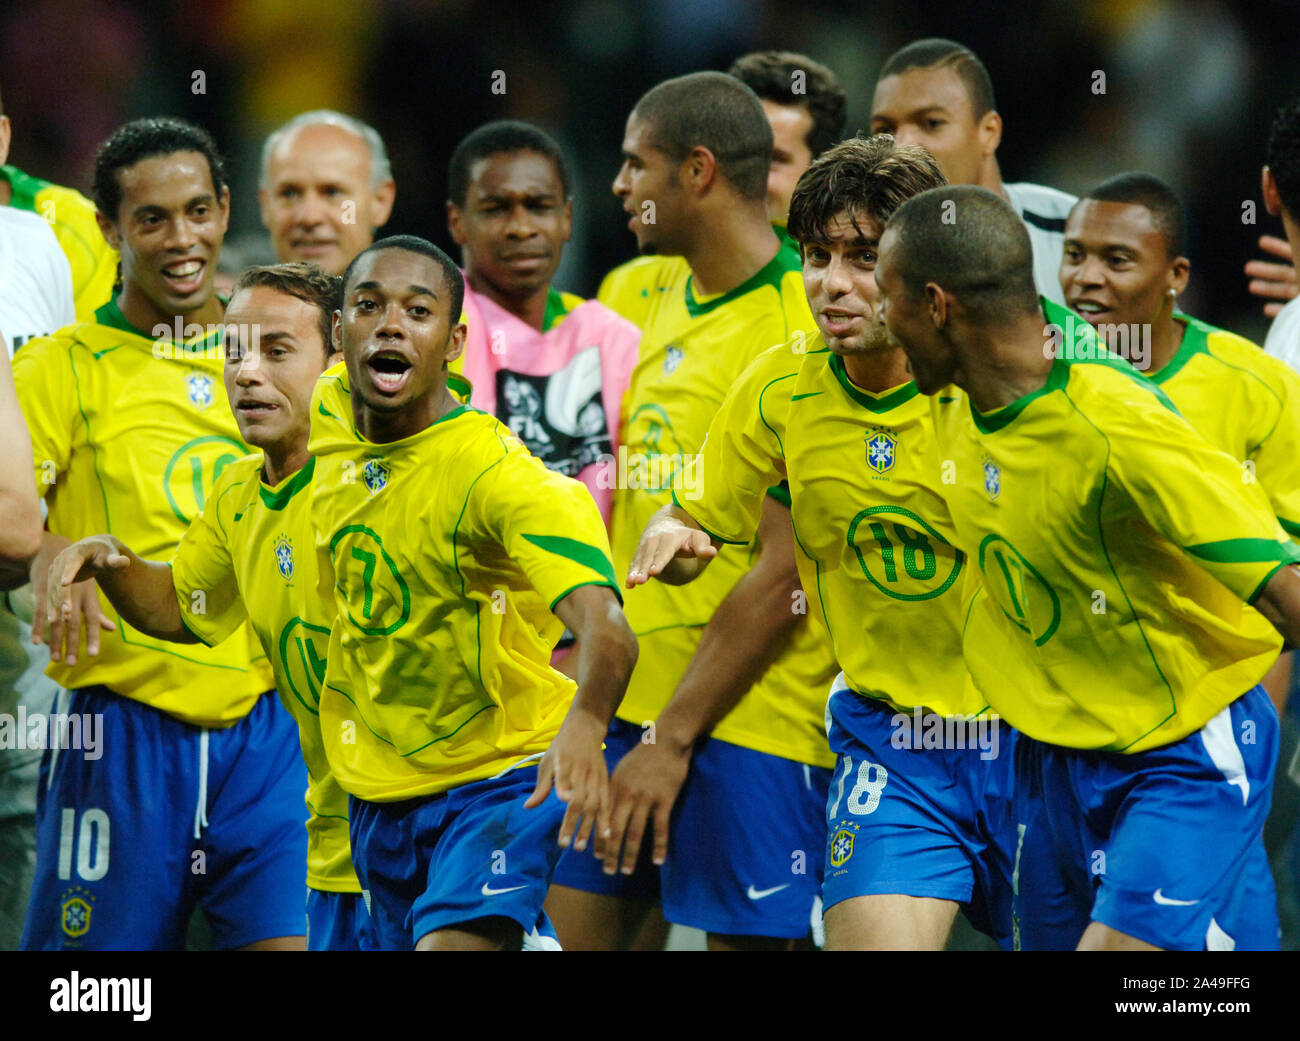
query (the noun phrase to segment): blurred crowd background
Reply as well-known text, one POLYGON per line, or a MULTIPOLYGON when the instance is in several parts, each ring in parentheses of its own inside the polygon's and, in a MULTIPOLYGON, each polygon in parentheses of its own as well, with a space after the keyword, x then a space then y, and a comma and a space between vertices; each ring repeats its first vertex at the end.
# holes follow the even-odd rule
POLYGON ((642 92, 663 78, 703 68, 725 69, 741 52, 770 47, 802 51, 832 67, 849 91, 849 130, 867 129, 875 74, 888 53, 914 38, 945 35, 973 48, 990 70, 1005 128, 999 156, 1005 181, 1030 180, 1078 193, 1121 170, 1144 169, 1168 180, 1188 206, 1193 275, 1182 306, 1200 317, 1261 341, 1267 324, 1241 273, 1260 232, 1281 233, 1259 202, 1259 170, 1274 110, 1300 90, 1300 0, 1078 0, 1070 4, 1033 0, 991 5, 959 0, 916 2, 829 0, 279 0, 6 0, 0 7, 0 87, 15 130, 10 162, 38 176, 87 191, 94 148, 124 119, 174 113, 210 128, 231 163, 233 211, 228 247, 238 265, 273 259, 258 218, 256 195, 260 142, 269 130, 303 109, 334 108, 370 121, 386 139, 397 185, 397 203, 385 233, 413 232, 451 248, 444 215, 446 163, 458 138, 485 120, 509 117, 536 122, 560 139, 573 166, 576 228, 556 284, 591 295, 603 273, 632 254, 635 246, 609 185, 617 171, 625 115, 642 92), (1244 222, 1254 199, 1255 224, 1244 222))

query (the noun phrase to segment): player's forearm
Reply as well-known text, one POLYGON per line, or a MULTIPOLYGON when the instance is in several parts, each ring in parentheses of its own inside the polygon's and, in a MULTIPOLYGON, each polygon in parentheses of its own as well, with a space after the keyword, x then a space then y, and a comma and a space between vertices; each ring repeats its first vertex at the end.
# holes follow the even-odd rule
POLYGON ((755 567, 738 581, 708 622, 697 650, 670 701, 656 721, 656 739, 685 748, 709 733, 740 701, 782 651, 805 616, 795 612, 795 594, 801 589, 794 569, 770 560, 765 567, 762 555, 755 567))
POLYGON ((1276 571, 1253 602, 1253 606, 1269 620, 1283 637, 1288 649, 1300 647, 1300 570, 1293 566, 1285 566, 1276 571))
POLYGON ((638 653, 637 642, 616 599, 607 588, 589 586, 576 589, 556 605, 556 613, 575 635, 575 644, 569 658, 576 661, 576 667, 571 674, 579 684, 570 713, 588 714, 607 728, 624 694, 638 653))
POLYGON ((105 568, 96 573, 96 581, 125 622, 145 635, 172 642, 189 643, 198 642, 184 625, 174 586, 171 568, 165 563, 147 560, 138 556, 119 540, 113 538, 117 551, 128 558, 129 564, 123 569, 105 568))

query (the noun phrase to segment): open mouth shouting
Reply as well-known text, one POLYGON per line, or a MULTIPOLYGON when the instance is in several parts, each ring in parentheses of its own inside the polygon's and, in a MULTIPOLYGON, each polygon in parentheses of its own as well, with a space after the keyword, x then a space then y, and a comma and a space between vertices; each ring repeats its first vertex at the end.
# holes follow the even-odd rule
POLYGON ((381 348, 371 353, 365 360, 365 366, 375 387, 382 393, 388 395, 395 395, 405 386, 409 379, 412 369, 412 363, 401 351, 393 348, 381 348))

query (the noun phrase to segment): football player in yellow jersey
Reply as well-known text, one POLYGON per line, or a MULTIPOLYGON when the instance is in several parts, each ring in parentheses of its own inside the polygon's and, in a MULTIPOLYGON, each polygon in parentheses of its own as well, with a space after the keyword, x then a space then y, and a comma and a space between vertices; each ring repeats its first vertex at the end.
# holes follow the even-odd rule
MULTIPOLYGON (((754 362, 734 387, 712 423, 700 460, 701 496, 665 507, 646 528, 628 582, 692 580, 723 543, 745 543, 753 534, 764 489, 776 480, 789 480, 801 578, 829 628, 840 667, 826 711, 829 741, 841 764, 827 804, 824 896, 827 948, 942 949, 959 905, 1005 944, 1010 944, 1010 780, 1015 734, 986 717, 986 704, 968 689, 960 642, 962 574, 967 558, 952 545, 954 534, 945 502, 930 483, 940 461, 928 402, 916 392, 902 354, 879 325, 874 270, 879 231, 897 206, 912 194, 947 183, 930 153, 883 136, 844 141, 816 160, 793 193, 789 231, 801 245, 804 284, 821 335, 771 349, 754 362)), ((728 706, 716 693, 710 700, 675 698, 659 717, 655 756, 671 759, 677 746, 688 747, 728 706)), ((612 814, 618 828, 625 798, 636 801, 634 843, 648 805, 661 821, 674 800, 679 769, 669 765, 637 791, 619 790, 612 814)))
MULTIPOLYGON (((1243 479, 1260 481, 1284 530, 1300 538, 1300 377, 1285 363, 1244 338, 1177 312, 1176 300, 1189 281, 1190 263, 1185 255, 1184 217, 1179 199, 1168 185, 1148 173, 1124 173, 1111 178, 1081 198, 1068 217, 1060 281, 1067 305, 1084 317, 1112 352, 1126 358, 1162 388, 1185 418, 1209 441, 1244 463, 1243 479)), ((1284 654, 1264 682, 1281 713, 1289 685, 1291 654, 1284 654)), ((1070 329, 1062 332, 1062 349, 1071 342, 1070 329)))
MULTIPOLYGON (((783 50, 747 53, 736 60, 727 72, 756 92, 773 132, 773 154, 769 169, 766 195, 768 217, 777 233, 784 237, 791 192, 801 175, 816 157, 841 138, 844 129, 846 102, 845 92, 834 72, 805 55, 783 50)), ((658 292, 658 258, 643 256, 624 263, 607 274, 598 289, 597 300, 640 326, 652 293, 658 292)))
POLYGON ((36 178, 11 165, 6 165, 11 139, 11 124, 0 99, 0 204, 34 212, 48 221, 68 261, 71 275, 76 316, 79 321, 93 321, 95 310, 109 301, 113 290, 118 260, 117 252, 105 239, 97 226, 94 205, 78 191, 36 178))
POLYGON ((600 744, 636 658, 636 642, 622 615, 603 522, 583 486, 546 468, 496 419, 457 402, 447 391, 447 364, 463 348, 462 277, 450 258, 423 239, 402 236, 382 240, 361 254, 345 272, 343 304, 333 329, 346 361, 323 376, 313 404, 311 448, 316 458, 312 508, 323 594, 332 598, 336 613, 319 711, 327 755, 341 788, 349 792, 353 857, 381 946, 411 949, 516 949, 537 922, 561 845, 584 849, 591 834, 601 839, 608 822, 608 781, 600 744), (576 635, 577 687, 548 663, 563 624, 576 635))
POLYGON ((1023 947, 1187 950, 1277 947, 1276 900, 1261 837, 1277 755, 1277 714, 1259 682, 1286 641, 1300 640, 1300 552, 1281 527, 1259 482, 1243 482, 1241 463, 1200 437, 1156 384, 1082 335, 1072 358, 1053 349, 1053 332, 1070 313, 1035 294, 1030 239, 1012 208, 984 188, 953 186, 916 195, 896 211, 881 240, 877 274, 885 324, 906 352, 919 390, 935 396, 953 382, 968 395, 935 411, 948 478, 935 474, 978 582, 964 611, 963 650, 976 687, 1017 730, 1015 914, 1023 947))
POLYGON ((735 60, 727 72, 751 88, 759 98, 774 134, 773 157, 768 177, 767 194, 768 217, 773 224, 785 227, 790 207, 791 196, 800 177, 813 160, 839 141, 843 134, 846 114, 846 93, 835 72, 806 55, 788 51, 769 50, 745 54, 735 60))
MULTIPOLYGON (((301 797, 306 780, 292 719, 271 692, 272 672, 251 630, 244 626, 218 648, 181 647, 151 638, 118 616, 103 633, 101 602, 93 581, 70 586, 71 610, 60 645, 52 646, 51 677, 71 691, 69 710, 76 720, 102 720, 104 735, 97 748, 68 746, 60 734, 43 759, 37 827, 37 873, 22 943, 34 948, 178 948, 196 901, 205 906, 217 947, 303 947, 302 887, 306 848, 301 797)), ((97 152, 94 181, 101 229, 122 255, 122 292, 97 312, 98 319, 25 344, 14 360, 15 385, 31 432, 37 485, 49 506, 49 529, 31 569, 41 605, 49 562, 71 539, 108 531, 146 558, 165 558, 173 552, 224 467, 249 452, 224 399, 220 330, 224 307, 211 288, 230 206, 223 165, 209 134, 189 123, 165 118, 133 121, 120 128, 97 152)))
MULTIPOLYGON (((642 645, 641 658, 606 744, 614 788, 657 769, 650 727, 673 694, 722 688, 738 703, 698 747, 672 827, 674 840, 661 872, 664 915, 670 921, 705 929, 714 947, 783 948, 808 936, 817 897, 824 799, 834 759, 824 741, 822 692, 836 671, 824 629, 809 623, 794 559, 787 495, 779 487, 766 503, 755 544, 725 559, 689 591, 657 584, 629 595, 627 616, 642 645)), ((643 320, 640 354, 624 406, 626 477, 616 488, 612 529, 616 566, 625 573, 645 523, 674 493, 688 496, 685 465, 700 448, 710 419, 749 361, 765 348, 812 329, 795 252, 780 242, 767 222, 764 205, 772 135, 756 95, 736 79, 719 73, 699 73, 660 83, 637 103, 626 126, 623 166, 614 183, 642 251, 663 253, 662 279, 643 320)), ((615 853, 604 865, 570 852, 558 868, 548 908, 566 947, 626 946, 659 894, 660 873, 647 854, 639 865, 630 845, 617 877, 615 853)), ((671 760, 684 772, 690 755, 671 760)))
POLYGON ((194 519, 170 562, 143 560, 112 535, 90 536, 65 549, 54 562, 46 599, 59 604, 51 639, 58 644, 63 600, 72 583, 92 576, 132 627, 164 641, 220 643, 249 618, 272 665, 282 702, 297 722, 308 775, 307 942, 310 950, 354 950, 365 946, 369 920, 350 856, 346 797, 331 775, 320 735, 318 703, 331 622, 331 605, 318 594, 309 504, 313 462, 308 454, 310 403, 316 381, 331 359, 332 320, 342 281, 311 264, 293 263, 246 270, 235 284, 225 318, 225 390, 244 440, 262 451, 227 465, 215 484, 204 512, 194 519))

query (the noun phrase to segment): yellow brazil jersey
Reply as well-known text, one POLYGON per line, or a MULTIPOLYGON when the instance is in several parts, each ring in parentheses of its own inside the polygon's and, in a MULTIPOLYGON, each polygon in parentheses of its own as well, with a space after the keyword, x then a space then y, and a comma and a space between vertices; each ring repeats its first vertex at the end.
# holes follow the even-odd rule
MULTIPOLYGON (((167 339, 154 340, 129 325, 112 302, 97 311, 98 322, 69 326, 53 336, 32 340, 14 357, 13 368, 18 397, 32 437, 37 488, 49 504, 49 530, 74 540, 97 533, 111 532, 145 559, 169 559, 224 467, 248 453, 227 402, 222 376, 224 362, 219 330, 177 346, 167 339)), ((272 687, 271 669, 252 631, 246 628, 216 649, 154 640, 127 626, 102 596, 103 608, 119 629, 102 635, 98 657, 79 656, 75 667, 53 662, 47 672, 62 686, 73 689, 99 684, 195 725, 230 726, 249 712, 259 695, 272 687)))
POLYGON ((106 241, 98 226, 95 205, 79 192, 35 178, 11 166, 0 166, 0 178, 8 182, 12 192, 10 205, 35 213, 48 221, 68 260, 71 270, 76 317, 81 322, 95 321, 95 310, 110 301, 118 264, 118 254, 106 241))
POLYGON ((1294 537, 1300 537, 1300 377, 1287 365, 1248 340, 1185 315, 1177 316, 1185 326, 1182 342, 1170 362, 1149 377, 1163 389, 1181 413, 1203 437, 1238 460, 1249 464, 1242 472, 1243 480, 1261 483, 1283 528, 1294 537))
MULTIPOLYGON (((681 258, 648 258, 653 269, 639 355, 624 402, 621 441, 611 527, 617 573, 625 575, 645 526, 653 514, 676 494, 689 510, 693 490, 686 485, 696 468, 686 466, 702 446, 709 424, 732 386, 756 354, 801 332, 810 337, 816 329, 807 305, 797 254, 783 245, 765 267, 732 291, 704 300, 694 294, 689 265, 681 258)), ((757 546, 721 555, 698 580, 680 588, 655 581, 627 593, 626 614, 643 647, 619 713, 620 718, 638 725, 655 718, 669 701, 718 605, 753 564, 757 546)), ((811 764, 834 765, 823 728, 825 692, 836 670, 825 631, 818 624, 797 626, 786 647, 735 709, 712 731, 715 737, 747 748, 811 764)))
POLYGON ((206 508, 189 526, 171 562, 176 595, 187 627, 207 645, 220 644, 249 621, 274 669, 275 684, 283 703, 297 723, 309 779, 306 802, 309 809, 307 882, 313 889, 337 892, 360 892, 350 853, 347 796, 332 777, 321 736, 318 712, 334 605, 320 596, 310 506, 314 459, 275 487, 262 482, 262 456, 258 453, 227 465, 213 487, 206 508))
POLYGON ((319 713, 330 764, 343 788, 362 799, 389 801, 436 793, 499 773, 547 749, 570 705, 576 685, 548 665, 563 626, 551 609, 574 588, 590 584, 617 590, 602 518, 584 485, 548 470, 497 419, 463 405, 416 435, 386 445, 367 442, 355 428, 345 367, 339 364, 322 376, 313 401, 311 444, 317 463, 311 493, 322 592, 333 598, 336 613, 319 713))
POLYGON ((681 267, 685 262, 679 257, 651 255, 636 258, 613 269, 603 278, 595 299, 642 329, 652 305, 652 295, 665 291, 668 285, 661 280, 661 272, 681 267))
POLYGON ((756 359, 733 388, 711 426, 700 459, 700 498, 680 503, 715 539, 747 544, 756 532, 764 490, 777 480, 788 480, 802 585, 831 632, 835 656, 851 688, 907 713, 920 706, 947 715, 977 715, 988 706, 969 686, 961 651, 960 612, 966 556, 954 546, 955 534, 947 506, 932 478, 942 468, 929 401, 909 382, 876 396, 852 384, 840 359, 817 337, 773 348, 756 359))
MULTIPOLYGON (((981 692, 1009 723, 1035 739, 1067 747, 1136 753, 1173 742, 1193 733, 1260 679, 1276 658, 1283 641, 1249 602, 1282 563, 1300 561, 1300 550, 1286 537, 1258 483, 1243 482, 1241 464, 1199 436, 1158 387, 1094 343, 1074 363, 1058 356, 1042 388, 986 415, 968 407, 942 410, 937 421, 952 483, 936 483, 948 497, 960 545, 982 577, 964 610, 963 646, 969 669, 981 692)), ((1070 313, 1043 300, 1046 319, 1064 328, 1070 313)))

